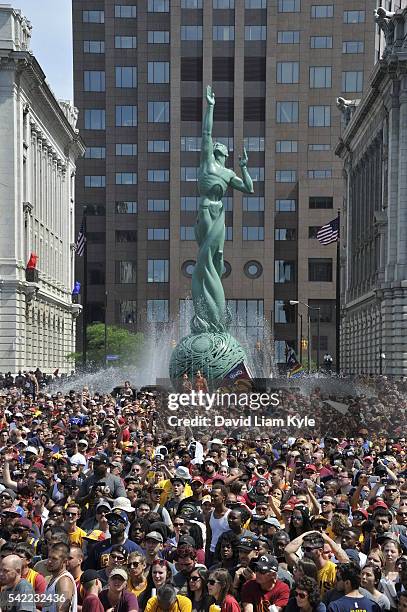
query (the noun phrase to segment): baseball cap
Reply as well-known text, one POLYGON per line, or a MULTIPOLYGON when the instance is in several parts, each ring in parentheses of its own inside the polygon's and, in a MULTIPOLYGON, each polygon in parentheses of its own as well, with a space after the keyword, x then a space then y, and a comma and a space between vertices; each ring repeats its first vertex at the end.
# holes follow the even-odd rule
POLYGON ((198 482, 202 484, 206 483, 205 482, 203 478, 199 476, 194 476, 191 481, 191 484, 195 483, 193 482, 198 482))
POLYGON ((161 543, 163 543, 164 540, 162 534, 157 531, 153 531, 147 534, 146 533, 145 539, 151 539, 161 543))
POLYGON ((30 453, 35 455, 38 456, 38 449, 33 446, 27 446, 27 448, 25 450, 26 453, 30 453))
POLYGON ((99 579, 99 575, 97 571, 93 569, 89 569, 84 571, 80 578, 80 582, 83 586, 84 585, 94 580, 99 579))
POLYGON ((271 571, 278 572, 278 562, 275 556, 264 554, 266 555, 261 555, 258 559, 257 563, 255 565, 256 569, 262 571, 271 571))
POLYGON ((315 465, 313 464, 306 464, 303 471, 308 471, 317 472, 317 469, 315 465))
POLYGON ((239 541, 237 547, 243 550, 247 550, 249 551, 254 550, 258 550, 259 547, 257 538, 255 538, 251 536, 244 536, 239 539, 239 541))
POLYGON ((281 526, 277 518, 273 517, 267 517, 264 521, 264 523, 271 526, 275 526, 277 529, 281 529, 281 526))
POLYGON ((345 549, 345 551, 347 555, 351 562, 354 562, 359 568, 360 566, 360 558, 358 552, 354 549, 345 549))
POLYGON ((107 501, 109 500, 101 499, 97 505, 96 507, 96 511, 101 508, 108 508, 111 512, 111 508, 112 510, 110 503, 107 501))
POLYGON ((107 456, 107 455, 100 453, 98 454, 97 454, 92 458, 93 462, 109 465, 109 460, 107 456))
POLYGON ((372 456, 364 456, 362 460, 364 461, 368 461, 373 463, 374 460, 372 456))
POLYGON ((116 511, 114 512, 109 512, 106 516, 108 523, 115 520, 119 518, 126 525, 129 521, 128 517, 125 511, 116 511))
POLYGON ((316 522, 323 522, 326 524, 330 523, 329 522, 323 515, 314 515, 310 520, 310 521, 312 525, 316 522))
POLYGON ((344 501, 339 501, 336 505, 336 510, 343 511, 347 511, 349 512, 350 507, 348 502, 344 501))
POLYGON ((31 529, 32 527, 32 522, 31 520, 27 518, 22 517, 17 521, 17 525, 23 527, 27 529, 31 529))
POLYGON ((366 509, 362 508, 358 508, 354 510, 352 514, 353 514, 353 517, 355 517, 355 515, 359 514, 363 515, 363 516, 367 521, 368 517, 368 513, 366 509))
POLYGON ((109 577, 112 578, 116 576, 122 577, 124 581, 125 580, 128 580, 128 576, 126 571, 124 569, 118 568, 114 568, 111 572, 109 577))

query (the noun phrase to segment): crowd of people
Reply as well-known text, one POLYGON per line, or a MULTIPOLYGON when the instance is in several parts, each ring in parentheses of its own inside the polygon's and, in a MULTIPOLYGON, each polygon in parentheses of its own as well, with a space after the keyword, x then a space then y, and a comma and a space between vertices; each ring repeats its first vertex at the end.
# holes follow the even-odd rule
POLYGON ((281 409, 318 415, 318 428, 299 431, 296 436, 265 428, 230 431, 181 430, 177 435, 160 425, 163 398, 152 389, 135 390, 128 381, 108 395, 89 390, 50 393, 25 375, 0 386, 0 610, 59 612, 240 612, 378 612, 384 610, 407 612, 407 468, 404 428, 406 382, 381 378, 362 381, 367 391, 352 399, 344 394, 333 397, 314 387, 306 395, 290 388, 281 395, 281 409))

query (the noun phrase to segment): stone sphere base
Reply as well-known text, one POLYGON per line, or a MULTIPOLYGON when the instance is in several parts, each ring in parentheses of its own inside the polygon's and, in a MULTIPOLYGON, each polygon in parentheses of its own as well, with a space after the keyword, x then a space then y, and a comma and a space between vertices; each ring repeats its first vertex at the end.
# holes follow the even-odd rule
POLYGON ((185 372, 189 378, 191 381, 199 369, 202 373, 211 387, 217 381, 221 381, 240 363, 246 360, 246 354, 239 342, 229 333, 213 333, 207 332, 200 334, 190 334, 182 339, 173 351, 170 359, 169 370, 171 381, 176 387, 185 372))

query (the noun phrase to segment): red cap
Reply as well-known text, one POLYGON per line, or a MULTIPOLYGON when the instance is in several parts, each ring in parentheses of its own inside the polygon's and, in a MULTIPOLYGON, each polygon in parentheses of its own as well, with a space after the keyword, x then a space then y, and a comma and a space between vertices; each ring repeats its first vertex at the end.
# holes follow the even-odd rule
POLYGON ((204 479, 200 476, 194 476, 191 481, 191 483, 194 482, 201 482, 199 483, 203 484, 205 483, 204 479))
POLYGON ((373 511, 380 507, 381 508, 383 508, 388 509, 388 508, 387 504, 383 501, 379 500, 380 501, 375 502, 372 507, 372 511, 373 511))
POLYGON ((315 465, 313 464, 308 464, 304 467, 303 471, 307 471, 307 470, 315 472, 317 472, 317 469, 315 465))
POLYGON ((26 528, 31 529, 32 527, 32 521, 27 518, 22 517, 17 521, 17 525, 22 526, 26 528))
POLYGON ((212 481, 217 480, 221 480, 224 484, 226 480, 226 477, 220 474, 217 473, 213 475, 212 480, 212 481))
POLYGON ((358 508, 353 511, 353 516, 357 513, 362 514, 365 519, 368 520, 368 513, 366 509, 358 507, 358 508))
POLYGON ((363 459, 363 461, 368 461, 373 462, 374 460, 372 456, 364 456, 363 459))

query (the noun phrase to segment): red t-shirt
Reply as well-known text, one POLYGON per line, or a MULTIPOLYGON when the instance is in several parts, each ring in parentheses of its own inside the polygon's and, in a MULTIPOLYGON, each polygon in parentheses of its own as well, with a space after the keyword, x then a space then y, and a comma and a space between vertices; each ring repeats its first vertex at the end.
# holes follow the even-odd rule
POLYGON ((252 603, 254 612, 268 612, 270 605, 274 605, 283 608, 288 604, 290 590, 287 584, 277 579, 273 588, 269 591, 264 591, 254 578, 248 581, 243 585, 241 593, 241 599, 242 603, 252 603))
POLYGON ((82 607, 82 612, 104 612, 104 608, 100 600, 97 595, 91 594, 86 596, 83 602, 82 607))
POLYGON ((241 612, 241 609, 237 601, 232 595, 228 594, 226 596, 221 608, 221 612, 241 612))

